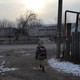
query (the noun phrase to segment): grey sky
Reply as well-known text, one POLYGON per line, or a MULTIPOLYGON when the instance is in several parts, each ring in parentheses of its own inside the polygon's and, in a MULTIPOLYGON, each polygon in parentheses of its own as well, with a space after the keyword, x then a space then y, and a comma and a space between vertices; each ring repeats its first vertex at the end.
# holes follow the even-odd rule
MULTIPOLYGON (((27 9, 27 7, 25 6, 28 6, 23 3, 25 1, 27 4, 27 1, 30 1, 28 0, 0 0, 0 19, 8 19, 14 21, 16 20, 16 17, 17 19, 20 15, 25 14, 25 13, 27 9)), ((57 14, 58 8, 57 10, 58 6, 58 0, 37 0, 39 1, 43 1, 44 3, 44 7, 40 9, 36 10, 32 9, 38 16, 39 18, 43 20, 43 22, 48 23, 57 23, 57 14)), ((63 0, 63 17, 64 19, 64 14, 65 10, 69 10, 80 11, 80 0, 63 0)), ((75 18, 74 15, 69 15, 68 18, 69 21, 74 21, 75 18)), ((34 1, 35 3, 35 0, 34 1)))

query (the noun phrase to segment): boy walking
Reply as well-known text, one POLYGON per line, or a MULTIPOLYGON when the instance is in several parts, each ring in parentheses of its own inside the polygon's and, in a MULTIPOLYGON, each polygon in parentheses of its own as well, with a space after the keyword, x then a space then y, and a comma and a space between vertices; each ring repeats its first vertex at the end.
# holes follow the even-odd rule
POLYGON ((47 53, 46 49, 42 44, 38 44, 36 51, 36 56, 35 57, 37 61, 38 59, 40 68, 40 70, 41 68, 44 73, 45 69, 45 59, 47 59, 47 53))

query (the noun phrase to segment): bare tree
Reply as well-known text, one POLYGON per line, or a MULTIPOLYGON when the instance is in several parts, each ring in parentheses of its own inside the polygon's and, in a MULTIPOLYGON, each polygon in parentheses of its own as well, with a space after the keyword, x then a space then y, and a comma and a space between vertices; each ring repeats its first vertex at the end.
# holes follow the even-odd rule
POLYGON ((7 26, 6 23, 7 25, 7 20, 0 20, 0 28, 3 28, 7 26))
MULTIPOLYGON (((18 28, 14 41, 15 43, 16 39, 17 41, 21 33, 21 30, 24 34, 24 30, 29 28, 31 26, 39 24, 39 20, 37 19, 37 15, 31 11, 27 11, 26 14, 27 15, 22 16, 21 15, 19 19, 17 19, 17 22, 18 28)), ((27 35, 28 37, 28 33, 27 31, 27 35)))
POLYGON ((10 27, 14 27, 14 23, 13 22, 6 19, 2 20, 0 20, 0 28, 5 28, 10 27))

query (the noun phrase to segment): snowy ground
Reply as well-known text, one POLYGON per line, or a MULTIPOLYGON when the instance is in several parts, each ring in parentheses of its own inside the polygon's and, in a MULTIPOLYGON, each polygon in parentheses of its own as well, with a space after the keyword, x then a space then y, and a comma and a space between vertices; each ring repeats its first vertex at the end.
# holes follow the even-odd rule
MULTIPOLYGON (((38 44, 33 44, 35 45, 0 45, 0 80, 80 80, 80 74, 79 76, 74 76, 70 74, 60 73, 65 71, 62 71, 64 69, 62 68, 62 70, 59 68, 58 67, 62 67, 60 65, 58 65, 59 63, 57 60, 53 59, 51 59, 51 58, 55 57, 56 53, 55 54, 56 48, 56 44, 52 45, 54 44, 43 45, 47 48, 48 55, 48 59, 50 59, 48 62, 49 62, 52 66, 54 61, 55 64, 53 65, 56 65, 54 68, 53 70, 47 63, 46 66, 46 71, 44 74, 40 69, 39 71, 37 67, 39 66, 39 65, 35 59, 35 52, 37 45, 38 44), (59 70, 61 72, 56 71, 59 70), (59 66, 56 68, 55 67, 57 66, 59 66), (54 69, 58 69, 56 70, 54 69)), ((62 63, 64 64, 67 62, 62 63)), ((76 74, 78 75, 80 73, 76 74)), ((68 63, 67 65, 69 65, 68 63)))
POLYGON ((4 66, 6 62, 5 61, 3 56, 0 56, 0 73, 6 72, 9 71, 15 71, 17 69, 19 68, 12 68, 6 67, 4 66))
POLYGON ((51 65, 50 66, 56 69, 61 72, 70 73, 74 75, 75 76, 80 76, 80 65, 78 65, 68 62, 63 61, 61 62, 53 58, 51 59, 47 62, 51 65))

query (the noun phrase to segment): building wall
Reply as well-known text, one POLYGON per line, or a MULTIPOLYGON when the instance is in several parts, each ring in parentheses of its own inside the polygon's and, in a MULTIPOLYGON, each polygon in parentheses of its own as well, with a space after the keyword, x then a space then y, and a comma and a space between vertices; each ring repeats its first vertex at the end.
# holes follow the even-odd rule
POLYGON ((29 36, 55 36, 57 32, 57 26, 55 25, 51 25, 53 26, 43 26, 39 27, 29 28, 29 36))
POLYGON ((12 36, 14 35, 14 30, 15 32, 14 28, 0 28, 0 37, 8 37, 9 35, 12 36))

